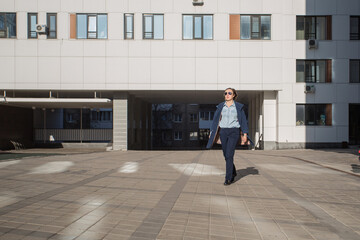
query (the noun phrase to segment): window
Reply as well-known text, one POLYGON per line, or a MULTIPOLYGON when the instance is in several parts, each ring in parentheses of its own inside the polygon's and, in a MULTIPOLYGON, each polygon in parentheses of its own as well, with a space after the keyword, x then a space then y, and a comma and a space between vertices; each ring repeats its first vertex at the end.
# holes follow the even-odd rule
POLYGON ((134 39, 134 14, 124 14, 124 39, 134 39))
POLYGON ((183 15, 183 39, 202 39, 209 40, 213 39, 213 16, 211 15, 183 15))
POLYGON ((28 37, 29 39, 34 38, 34 39, 37 38, 36 26, 37 22, 37 13, 28 13, 28 37))
POLYGON ((16 14, 14 13, 0 13, 0 38, 16 38, 16 14))
POLYGON ((209 111, 205 112, 200 112, 200 119, 205 121, 212 120, 213 120, 214 116, 214 112, 212 111, 209 112, 209 111))
POLYGON ((163 39, 164 37, 164 15, 162 14, 143 14, 143 39, 163 39))
POLYGON ((360 16, 351 16, 350 19, 350 40, 360 40, 360 16))
POLYGON ((332 38, 332 20, 331 16, 297 16, 296 19, 296 39, 299 40, 317 39, 318 40, 331 40, 332 38))
POLYGON ((189 135, 189 140, 198 140, 198 132, 190 132, 189 135))
POLYGON ((205 121, 209 120, 209 112, 200 112, 200 118, 201 120, 205 120, 205 121))
POLYGON ((350 83, 360 83, 360 60, 350 60, 350 83))
POLYGON ((331 126, 332 124, 332 105, 330 104, 296 104, 296 125, 299 126, 306 125, 327 126, 331 126))
POLYGON ((64 129, 80 129, 81 127, 81 113, 80 109, 62 109, 64 110, 63 119, 63 125, 64 129))
POLYGON ((216 113, 212 111, 211 113, 210 111, 210 120, 212 121, 214 117, 214 113, 216 113))
POLYGON ((182 114, 174 114, 174 122, 182 122, 182 114))
POLYGON ((48 33, 47 38, 50 39, 56 39, 57 37, 57 14, 55 13, 48 13, 47 16, 47 21, 48 33))
POLYGON ((190 122, 198 122, 198 114, 190 114, 190 122))
POLYGON ((182 132, 180 131, 175 131, 174 134, 174 140, 182 140, 182 132))
POLYGON ((112 120, 111 115, 112 115, 110 111, 92 111, 92 113, 91 120, 96 121, 110 121, 112 120))
POLYGON ((330 60, 296 60, 296 82, 318 83, 330 83, 332 80, 332 61, 330 60))
POLYGON ((271 40, 271 15, 239 15, 230 15, 230 39, 234 40, 239 39, 254 39, 271 40))
MULTIPOLYGON (((78 39, 107 39, 107 14, 77 14, 76 17, 76 35, 78 39)), ((75 24, 72 21, 71 24, 75 24)))

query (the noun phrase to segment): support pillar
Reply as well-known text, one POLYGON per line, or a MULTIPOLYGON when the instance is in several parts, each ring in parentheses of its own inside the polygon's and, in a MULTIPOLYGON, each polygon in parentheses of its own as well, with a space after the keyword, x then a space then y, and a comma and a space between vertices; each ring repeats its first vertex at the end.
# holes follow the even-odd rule
POLYGON ((128 97, 129 96, 125 95, 124 96, 120 96, 114 97, 113 102, 113 150, 128 150, 128 97))
POLYGON ((263 105, 263 128, 264 150, 273 150, 277 149, 276 140, 277 142, 277 92, 273 91, 275 92, 264 92, 263 105))

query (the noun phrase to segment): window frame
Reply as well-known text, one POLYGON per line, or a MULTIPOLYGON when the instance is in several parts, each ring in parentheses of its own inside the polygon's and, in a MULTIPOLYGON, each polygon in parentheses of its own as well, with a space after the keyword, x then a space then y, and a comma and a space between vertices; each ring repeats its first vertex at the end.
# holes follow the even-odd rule
POLYGON ((296 36, 295 35, 296 40, 307 40, 312 39, 324 41, 328 40, 332 40, 332 16, 330 15, 296 15, 296 26, 295 30, 296 36), (325 17, 326 26, 325 27, 325 39, 318 39, 318 34, 317 28, 318 18, 320 18, 321 17, 325 17), (314 38, 310 37, 310 34, 306 32, 306 23, 308 18, 315 18, 315 23, 314 21, 315 29, 315 36, 314 38), (297 37, 297 28, 298 18, 302 18, 304 19, 303 23, 304 25, 304 39, 300 38, 297 37))
MULTIPOLYGON (((239 40, 258 40, 267 41, 272 40, 272 30, 271 32, 272 26, 272 15, 270 14, 239 14, 240 16, 240 38, 239 40), (249 16, 250 18, 250 38, 248 39, 242 38, 241 35, 241 17, 243 16, 249 16), (266 16, 270 17, 270 35, 269 39, 264 39, 262 38, 261 29, 261 17, 264 17, 262 16, 266 16), (253 19, 254 17, 258 17, 259 19, 259 25, 258 23, 259 29, 259 38, 252 38, 253 30, 253 19)), ((237 40, 239 39, 230 39, 233 40, 237 40)), ((231 15, 235 15, 237 14, 233 14, 231 15)))
POLYGON ((164 27, 165 21, 164 14, 156 13, 143 13, 143 40, 164 40, 164 27), (163 17, 162 22, 163 25, 162 28, 163 29, 162 38, 154 38, 155 32, 154 26, 155 26, 154 16, 157 16, 155 15, 161 16, 163 17), (152 32, 145 32, 145 27, 146 29, 145 22, 145 17, 151 17, 152 19, 152 32), (146 37, 146 33, 151 33, 151 38, 146 37))
POLYGON ((182 137, 182 131, 174 131, 174 140, 177 141, 182 141, 183 140, 182 137))
POLYGON ((332 114, 332 104, 317 103, 315 104, 297 103, 295 107, 296 107, 295 112, 296 116, 295 117, 296 121, 295 126, 298 127, 307 127, 311 126, 318 127, 330 127, 333 125, 332 122, 333 117, 332 114), (297 112, 297 106, 304 106, 304 120, 303 124, 300 123, 298 119, 297 112), (306 114, 307 110, 306 107, 311 108, 309 107, 313 107, 313 116, 314 124, 308 124, 306 123, 309 118, 309 115, 307 118, 306 114), (325 123, 323 124, 317 124, 318 121, 322 121, 320 119, 316 119, 316 117, 317 113, 322 110, 326 111, 325 112, 325 123), (325 109, 319 109, 321 108, 319 107, 323 108, 325 109))
POLYGON ((124 13, 124 39, 127 40, 133 40, 134 38, 134 25, 135 27, 134 20, 134 14, 132 13, 124 13), (132 19, 132 32, 128 32, 127 25, 127 17, 131 17, 132 19), (130 38, 127 37, 127 34, 130 33, 132 34, 132 37, 130 38))
POLYGON ((214 38, 214 15, 212 14, 182 14, 182 40, 213 40, 214 38), (191 16, 192 18, 192 38, 184 38, 184 16, 191 16), (204 16, 211 16, 212 24, 211 23, 212 30, 212 34, 210 39, 204 39, 204 16), (201 17, 201 36, 200 38, 196 38, 195 35, 195 30, 196 32, 195 25, 195 18, 197 17, 201 17))
POLYGON ((317 84, 332 83, 332 59, 296 59, 296 83, 306 83, 317 84), (325 81, 323 82, 318 81, 317 76, 317 68, 318 64, 321 60, 322 61, 325 63, 325 70, 324 68, 325 74, 325 81), (306 80, 307 78, 306 63, 311 63, 309 62, 314 62, 314 70, 315 68, 313 75, 314 81, 308 81, 306 80), (298 71, 297 72, 298 62, 300 62, 300 61, 304 62, 304 81, 298 81, 297 75, 298 71))
POLYGON ((353 41, 360 40, 360 16, 350 16, 350 23, 349 21, 350 27, 349 39, 353 41), (357 38, 352 38, 352 34, 355 34, 351 32, 351 19, 353 18, 357 18, 358 22, 358 27, 357 38))
POLYGON ((76 33, 76 39, 91 39, 103 40, 107 40, 108 38, 108 14, 106 13, 76 13, 76 27, 75 25, 76 33), (86 38, 79 38, 78 35, 78 16, 81 15, 85 15, 86 17, 86 38), (99 37, 98 31, 99 33, 98 22, 98 17, 99 15, 103 15, 106 16, 106 22, 107 20, 106 29, 106 38, 99 38, 98 35, 99 37), (89 32, 89 18, 95 16, 96 18, 96 32, 91 31, 89 32), (95 38, 91 37, 89 38, 89 33, 92 34, 90 33, 95 33, 96 37, 95 38))
POLYGON ((182 114, 180 113, 174 113, 173 120, 173 122, 180 123, 182 122, 182 114), (175 116, 180 116, 178 118, 175 116))
POLYGON ((0 38, 4 38, 15 39, 17 38, 17 17, 16 12, 0 12, 0 15, 3 15, 4 21, 4 29, 0 29, 0 31, 3 31, 4 33, 4 37, 0 37, 0 38), (7 16, 9 14, 14 14, 15 16, 15 36, 9 37, 9 35, 7 29, 8 25, 7 16))
POLYGON ((200 120, 203 121, 212 121, 214 117, 214 113, 216 112, 212 111, 200 111, 199 114, 199 122, 200 120), (206 118, 207 116, 207 120, 206 118))
POLYGON ((197 123, 198 121, 198 114, 196 113, 190 113, 189 115, 189 119, 191 123, 197 123))
POLYGON ((47 32, 48 30, 47 35, 47 39, 57 39, 57 13, 47 13, 47 25, 48 29, 47 32), (50 30, 51 16, 54 16, 55 18, 55 31, 52 31, 50 30), (50 37, 50 32, 55 32, 55 37, 50 37))
POLYGON ((31 33, 34 32, 34 31, 31 31, 31 16, 36 16, 36 20, 35 27, 37 23, 38 25, 38 13, 28 13, 28 25, 27 23, 28 27, 28 32, 27 30, 28 35, 28 39, 36 39, 38 38, 38 34, 35 29, 35 31, 36 36, 37 37, 31 37, 31 33))
POLYGON ((190 131, 189 134, 189 141, 198 141, 199 139, 199 135, 198 131, 190 131), (190 135, 195 134, 196 132, 196 139, 193 138, 195 137, 190 135))

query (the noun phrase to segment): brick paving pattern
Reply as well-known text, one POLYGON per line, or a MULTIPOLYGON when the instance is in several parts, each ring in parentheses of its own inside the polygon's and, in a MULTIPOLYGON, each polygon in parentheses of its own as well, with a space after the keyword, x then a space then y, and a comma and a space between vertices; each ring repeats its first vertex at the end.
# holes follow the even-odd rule
POLYGON ((80 152, 72 153, 59 150, 54 156, 51 153, 39 156, 32 154, 27 157, 16 159, 10 157, 0 160, 0 240, 38 240, 42 239, 63 240, 80 240, 159 239, 203 239, 280 240, 284 239, 297 240, 334 240, 338 239, 351 240, 360 240, 360 175, 352 166, 360 164, 356 150, 292 150, 270 151, 236 151, 235 158, 238 175, 231 186, 223 186, 225 166, 221 150, 199 151, 144 151, 80 152))

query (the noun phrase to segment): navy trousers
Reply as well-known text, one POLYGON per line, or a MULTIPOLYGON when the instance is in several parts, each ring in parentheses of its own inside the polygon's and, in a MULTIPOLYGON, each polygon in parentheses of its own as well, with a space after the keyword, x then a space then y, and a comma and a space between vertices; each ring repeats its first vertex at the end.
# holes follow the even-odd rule
POLYGON ((238 142, 240 135, 240 133, 239 128, 221 128, 220 131, 220 137, 224 158, 225 156, 226 166, 226 175, 225 180, 231 180, 232 177, 236 170, 233 161, 236 146, 238 142))

